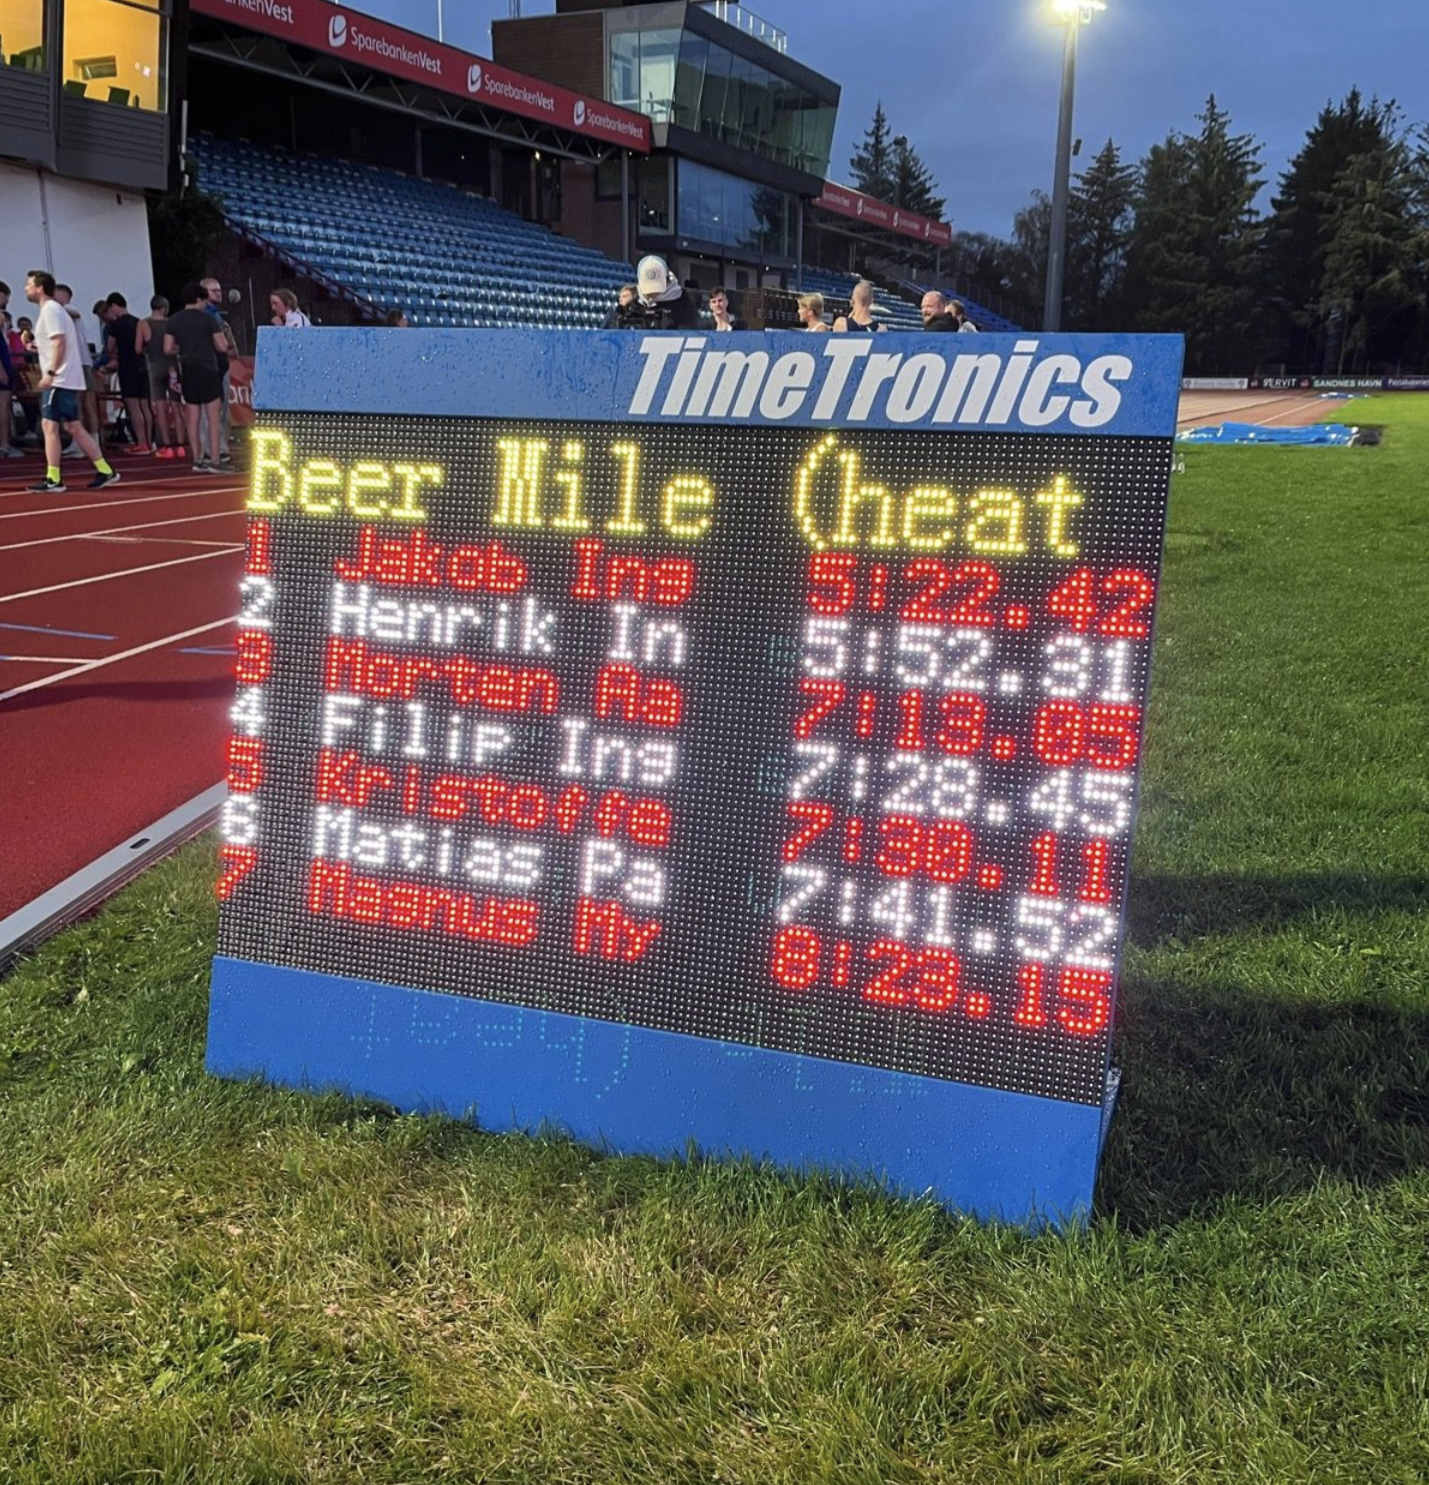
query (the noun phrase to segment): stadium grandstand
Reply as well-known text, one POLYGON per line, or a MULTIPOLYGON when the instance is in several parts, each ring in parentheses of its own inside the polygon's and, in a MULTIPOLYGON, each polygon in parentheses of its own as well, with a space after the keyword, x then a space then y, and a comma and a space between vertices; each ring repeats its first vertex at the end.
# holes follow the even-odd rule
POLYGON ((31 263, 50 263, 85 296, 116 288, 143 304, 156 286, 172 295, 190 221, 216 206, 223 234, 202 246, 203 266, 229 286, 229 318, 243 348, 251 348, 275 287, 293 287, 316 324, 373 323, 400 309, 413 324, 436 326, 599 326, 640 255, 658 251, 688 288, 731 290, 736 311, 752 327, 792 325, 794 292, 817 288, 836 316, 860 276, 876 283, 876 313, 894 329, 917 329, 922 284, 959 295, 982 329, 1010 328, 1008 322, 941 279, 951 229, 828 180, 840 87, 792 56, 789 34, 730 0, 554 0, 554 12, 493 22, 491 58, 479 57, 325 0, 258 6, 247 0, 146 0, 143 10, 114 0, 4 0, 0 36, 0 259, 15 275, 31 263))

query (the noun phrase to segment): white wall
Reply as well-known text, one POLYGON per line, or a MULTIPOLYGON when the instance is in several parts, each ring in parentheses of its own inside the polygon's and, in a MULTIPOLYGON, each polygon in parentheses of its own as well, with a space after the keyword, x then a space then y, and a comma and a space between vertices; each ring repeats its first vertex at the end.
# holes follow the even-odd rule
POLYGON ((115 290, 125 295, 132 313, 146 315, 154 287, 145 195, 61 178, 29 168, 0 164, 0 278, 13 290, 9 309, 12 316, 34 315, 22 292, 28 270, 43 267, 74 289, 74 305, 82 311, 86 339, 95 344, 100 329, 89 311, 93 303, 115 290))

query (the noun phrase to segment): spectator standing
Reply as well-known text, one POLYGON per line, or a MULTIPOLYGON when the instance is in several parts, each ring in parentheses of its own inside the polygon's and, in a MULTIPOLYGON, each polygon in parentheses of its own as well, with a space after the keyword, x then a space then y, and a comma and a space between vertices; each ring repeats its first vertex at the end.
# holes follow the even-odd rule
MULTIPOLYGON (((81 313, 72 304, 72 289, 68 284, 56 284, 55 298, 75 323, 84 367, 85 388, 80 397, 81 417, 85 428, 103 449, 104 410, 101 395, 102 376, 95 366, 91 347, 84 330, 81 313)), ((93 306, 92 311, 103 325, 103 306, 101 301, 93 306)), ((65 457, 80 457, 79 452, 72 446, 65 450, 65 457)))
POLYGON ((146 357, 139 343, 140 321, 129 313, 125 296, 113 291, 105 300, 105 316, 107 323, 106 354, 116 367, 120 392, 136 442, 129 451, 136 455, 149 455, 154 448, 153 415, 149 397, 149 379, 146 357))
POLYGON ((393 328, 410 328, 410 323, 405 313, 397 308, 390 309, 384 318, 384 325, 393 328))
POLYGON ((607 315, 602 327, 607 330, 629 328, 624 322, 639 297, 638 285, 627 284, 620 287, 616 304, 607 315))
POLYGON ((67 489, 61 478, 61 433, 66 430, 83 454, 95 464, 96 473, 88 488, 99 489, 118 482, 121 476, 106 462, 102 450, 84 426, 79 415, 79 397, 85 386, 80 334, 74 320, 55 298, 56 283, 52 275, 42 269, 28 273, 25 288, 27 300, 39 306, 37 342, 40 355, 41 416, 47 464, 46 479, 29 488, 36 493, 59 493, 67 489))
POLYGON ((17 390, 15 369, 10 353, 8 337, 8 315, 4 312, 9 301, 10 290, 7 284, 0 282, 0 458, 13 458, 22 457, 21 452, 12 443, 12 395, 17 390))
POLYGON ((942 292, 930 290, 924 294, 920 303, 920 311, 925 331, 937 333, 956 333, 958 325, 948 310, 948 303, 942 292))
POLYGON ((284 288, 275 291, 270 297, 270 308, 272 312, 271 324, 276 327, 285 328, 311 328, 311 319, 299 309, 297 297, 291 290, 284 288))
POLYGON ((961 301, 951 300, 949 304, 949 312, 956 323, 959 333, 979 333, 978 328, 969 318, 965 307, 961 301))
POLYGON ((729 299, 727 291, 722 287, 716 287, 711 292, 709 298, 709 307, 713 323, 713 329, 717 332, 731 332, 743 328, 741 322, 729 313, 729 299))
POLYGON ((11 386, 14 402, 26 427, 21 439, 36 437, 38 425, 37 401, 35 387, 38 378, 34 360, 9 312, 0 312, 0 320, 3 324, 0 335, 5 340, 12 372, 11 386))
POLYGON ((169 303, 165 297, 156 295, 151 300, 151 315, 138 322, 137 346, 145 360, 150 400, 158 442, 155 452, 157 458, 171 459, 179 456, 183 447, 182 415, 172 397, 170 382, 176 367, 176 360, 164 352, 164 338, 167 330, 169 303))
POLYGON ((824 297, 817 292, 798 295, 797 304, 798 317, 804 330, 811 333, 828 332, 830 327, 824 320, 824 297))
POLYGON ((873 286, 866 281, 858 281, 851 292, 849 315, 836 318, 833 327, 834 332, 847 333, 884 333, 888 327, 873 316, 873 286))
POLYGON ((185 309, 170 316, 165 336, 165 353, 179 358, 182 392, 189 444, 195 453, 194 472, 213 474, 222 473, 220 464, 202 456, 199 431, 200 420, 207 426, 209 450, 220 447, 220 403, 223 388, 217 357, 227 344, 225 332, 218 328, 206 308, 208 297, 201 284, 193 283, 184 290, 185 309))
MULTIPOLYGON (((218 354, 218 365, 221 381, 220 420, 221 443, 217 452, 206 444, 201 451, 201 459, 224 466, 231 465, 230 436, 231 425, 230 402, 230 358, 238 354, 237 345, 230 328, 222 316, 222 289, 219 280, 210 276, 199 282, 205 293, 204 310, 211 315, 224 333, 226 348, 218 354)), ((207 439, 207 421, 200 423, 200 434, 207 439)))

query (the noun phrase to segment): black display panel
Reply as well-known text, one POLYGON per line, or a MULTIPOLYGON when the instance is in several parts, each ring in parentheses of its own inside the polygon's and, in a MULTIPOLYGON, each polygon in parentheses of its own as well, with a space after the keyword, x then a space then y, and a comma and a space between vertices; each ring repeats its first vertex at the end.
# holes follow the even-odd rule
POLYGON ((1170 461, 1167 438, 676 426, 265 413, 258 422, 225 834, 221 955, 530 1006, 1089 1104, 1103 1100, 1170 461))

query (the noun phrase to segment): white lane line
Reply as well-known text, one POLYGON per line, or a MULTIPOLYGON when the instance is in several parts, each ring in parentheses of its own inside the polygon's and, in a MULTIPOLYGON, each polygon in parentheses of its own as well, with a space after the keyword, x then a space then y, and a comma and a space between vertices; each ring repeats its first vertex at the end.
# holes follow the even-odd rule
MULTIPOLYGON (((179 484, 185 481, 185 475, 162 475, 134 478, 121 466, 115 466, 122 477, 119 486, 107 487, 115 492, 111 499, 119 499, 118 491, 145 488, 154 485, 179 484)), ((205 482, 203 487, 219 490, 226 487, 217 480, 239 479, 240 483, 232 488, 245 488, 248 480, 243 472, 236 470, 219 477, 197 474, 186 475, 188 480, 205 482)), ((0 488, 0 499, 26 497, 35 498, 35 493, 23 485, 11 488, 0 488)), ((41 461, 16 478, 26 478, 32 481, 45 473, 45 466, 41 461)), ((82 475, 92 479, 92 467, 87 465, 73 475, 77 479, 82 475)), ((77 461, 67 461, 63 472, 67 476, 77 461)), ((71 494, 84 493, 81 487, 69 490, 71 494)))
POLYGON ((6 595, 0 595, 0 603, 5 603, 112 580, 239 552, 244 549, 242 545, 234 545, 215 551, 209 551, 153 564, 106 573, 6 595))
POLYGON ((68 665, 76 663, 81 657, 32 656, 28 655, 0 654, 0 662, 9 663, 50 663, 68 665))
POLYGON ((141 496, 128 501, 122 496, 107 501, 101 500, 86 504, 63 506, 40 506, 32 510, 11 512, 0 514, 0 521, 14 519, 26 519, 78 512, 134 506, 141 504, 200 498, 221 493, 232 493, 244 487, 213 487, 177 494, 141 496))
POLYGON ((171 537, 126 537, 96 537, 91 539, 108 544, 141 545, 176 545, 196 547, 213 547, 239 551, 242 547, 226 541, 171 537))
POLYGON ((60 536, 0 545, 0 552, 17 550, 43 545, 77 541, 175 525, 193 523, 215 519, 245 519, 245 513, 241 510, 226 510, 159 521, 146 522, 91 531, 73 533, 60 536))
POLYGON ((238 616, 233 616, 159 639, 104 658, 81 663, 70 668, 0 693, 0 703, 26 693, 136 656, 157 649, 233 624, 238 616))

